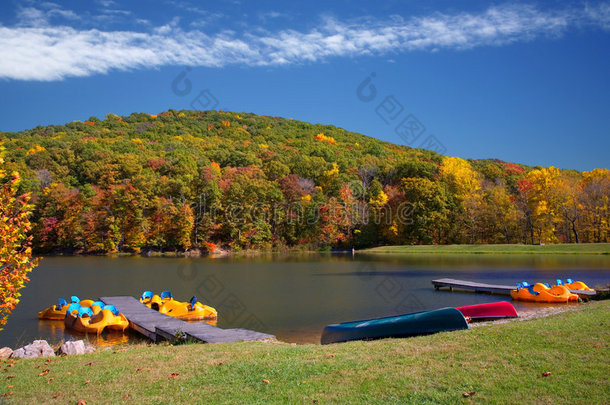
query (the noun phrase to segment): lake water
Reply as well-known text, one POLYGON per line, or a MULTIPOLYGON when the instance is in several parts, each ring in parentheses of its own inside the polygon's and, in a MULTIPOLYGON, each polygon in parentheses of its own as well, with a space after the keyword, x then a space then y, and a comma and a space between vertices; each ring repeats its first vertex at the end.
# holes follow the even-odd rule
MULTIPOLYGON (((490 283, 513 285, 515 281, 551 282, 558 278, 580 280, 592 286, 610 283, 610 255, 401 255, 301 254, 284 256, 207 258, 81 257, 46 257, 31 275, 31 281, 22 291, 22 299, 0 335, 0 345, 14 347, 41 337, 55 343, 74 336, 64 330, 62 321, 39 321, 36 316, 39 311, 57 302, 57 298, 76 295, 83 299, 103 296, 128 295, 139 297, 144 290, 154 291, 171 290, 175 298, 185 302, 194 294, 201 301, 218 309, 219 317, 217 325, 224 328, 244 327, 274 334, 281 340, 299 343, 318 343, 325 324, 446 307, 509 300, 508 296, 440 291, 433 290, 431 280, 445 277, 490 283)), ((140 340, 136 334, 110 335, 91 338, 98 346, 140 340)), ((534 311, 542 305, 513 302, 519 312, 534 311)))

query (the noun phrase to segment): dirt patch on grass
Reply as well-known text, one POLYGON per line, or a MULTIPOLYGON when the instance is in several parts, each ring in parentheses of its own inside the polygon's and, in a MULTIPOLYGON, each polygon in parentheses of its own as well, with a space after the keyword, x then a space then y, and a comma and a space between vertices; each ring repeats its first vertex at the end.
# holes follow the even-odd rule
MULTIPOLYGON (((548 306, 540 307, 539 309, 528 311, 524 311, 520 313, 518 318, 509 318, 493 321, 477 322, 469 324, 472 327, 476 327, 485 325, 506 323, 518 321, 524 321, 533 319, 542 318, 566 312, 573 312, 577 310, 580 305, 558 305, 553 307, 548 306)), ((587 304, 580 304, 585 305, 587 304)))

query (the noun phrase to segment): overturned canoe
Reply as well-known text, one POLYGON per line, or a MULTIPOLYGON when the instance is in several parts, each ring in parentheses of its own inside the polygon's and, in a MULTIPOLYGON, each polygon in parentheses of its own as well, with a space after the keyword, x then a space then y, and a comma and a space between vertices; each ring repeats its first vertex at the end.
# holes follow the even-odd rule
POLYGON ((376 339, 394 337, 405 337, 429 334, 445 331, 449 331, 469 328, 468 323, 460 311, 455 308, 443 308, 438 310, 427 311, 381 318, 333 324, 326 326, 322 334, 321 343, 326 344, 357 340, 376 339))
POLYGON ((458 307, 456 308, 462 313, 464 317, 474 320, 492 319, 503 318, 518 317, 516 310, 512 304, 506 301, 489 303, 458 307))

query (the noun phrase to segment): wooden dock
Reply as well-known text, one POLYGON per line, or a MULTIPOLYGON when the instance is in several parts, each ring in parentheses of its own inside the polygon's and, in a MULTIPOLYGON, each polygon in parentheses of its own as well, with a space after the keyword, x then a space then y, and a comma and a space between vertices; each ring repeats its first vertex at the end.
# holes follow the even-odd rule
MULTIPOLYGON (((488 284, 454 279, 446 278, 442 278, 444 279, 432 280, 433 287, 437 290, 441 288, 449 288, 450 291, 457 290, 472 291, 476 293, 501 294, 506 294, 510 295, 511 290, 515 290, 516 286, 502 285, 488 284)), ((596 291, 571 290, 569 291, 582 297, 590 297, 596 295, 596 291)))
POLYGON ((214 343, 259 340, 273 338, 276 336, 245 329, 223 329, 208 324, 204 322, 190 323, 169 316, 149 308, 132 296, 119 296, 117 297, 100 297, 100 301, 108 305, 114 305, 129 321, 132 329, 156 342, 163 340, 175 340, 178 331, 183 333, 185 338, 189 338, 209 343, 214 343))

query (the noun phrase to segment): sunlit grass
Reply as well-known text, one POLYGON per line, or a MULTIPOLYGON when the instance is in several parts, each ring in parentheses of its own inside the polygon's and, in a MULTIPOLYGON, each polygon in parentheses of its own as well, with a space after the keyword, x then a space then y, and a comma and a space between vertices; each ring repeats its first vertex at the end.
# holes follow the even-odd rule
POLYGON ((362 250, 358 252, 371 253, 432 253, 436 254, 445 253, 464 253, 487 254, 610 254, 610 243, 585 243, 583 244, 532 245, 515 245, 509 244, 485 245, 417 245, 385 246, 362 250))
POLYGON ((508 403, 604 403, 610 395, 608 349, 610 338, 610 301, 579 305, 577 309, 551 317, 493 325, 417 338, 345 343, 327 346, 262 343, 163 345, 140 345, 132 349, 103 350, 89 355, 55 358, 46 364, 45 359, 19 360, 11 367, 4 363, 2 393, 13 392, 3 399, 13 403, 77 403, 80 399, 92 403, 120 403, 128 394, 130 400, 137 403, 328 403, 458 403, 465 402, 508 403), (462 393, 475 391, 473 398, 463 398, 462 393), (39 376, 48 367, 48 374, 39 376), (551 371, 547 378, 541 374, 551 371))

